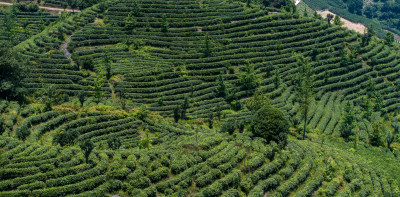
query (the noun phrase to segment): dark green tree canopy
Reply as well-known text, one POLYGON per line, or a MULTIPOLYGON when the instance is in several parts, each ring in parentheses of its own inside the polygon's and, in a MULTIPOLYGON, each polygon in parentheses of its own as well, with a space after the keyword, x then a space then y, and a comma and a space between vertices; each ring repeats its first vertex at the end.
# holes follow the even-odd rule
POLYGON ((86 163, 88 163, 90 154, 94 148, 94 144, 92 140, 90 139, 88 139, 84 141, 79 145, 81 149, 84 153, 86 159, 86 163))
POLYGON ((21 87, 21 81, 25 74, 26 70, 24 66, 25 64, 18 56, 16 51, 10 50, 11 46, 8 43, 0 41, 0 98, 15 98, 21 95, 25 91, 21 87))
POLYGON ((267 140, 268 142, 273 141, 277 142, 281 147, 285 147, 287 140, 287 135, 289 131, 289 123, 287 119, 282 111, 270 105, 267 105, 258 110, 253 117, 251 125, 251 130, 254 136, 263 138, 267 140))

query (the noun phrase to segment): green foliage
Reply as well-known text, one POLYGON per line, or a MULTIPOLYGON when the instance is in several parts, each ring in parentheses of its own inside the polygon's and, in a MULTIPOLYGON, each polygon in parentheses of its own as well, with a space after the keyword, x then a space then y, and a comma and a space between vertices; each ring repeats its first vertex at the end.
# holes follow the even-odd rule
POLYGON ((278 109, 271 106, 264 106, 256 112, 253 117, 251 125, 251 131, 254 135, 254 136, 263 138, 269 141, 274 141, 278 143, 283 148, 286 144, 287 138, 287 134, 289 131, 289 123, 282 111, 278 109))
POLYGON ((184 100, 182 104, 181 105, 181 114, 180 118, 185 119, 187 119, 187 110, 189 109, 190 105, 190 103, 189 98, 187 94, 184 95, 184 100))
POLYGON ((84 69, 90 70, 93 71, 94 69, 94 65, 93 58, 91 56, 87 56, 83 58, 80 62, 80 66, 84 69))
POLYGON ((240 81, 241 87, 242 89, 247 91, 248 93, 248 94, 255 90, 259 85, 260 84, 260 80, 258 76, 256 74, 254 69, 254 65, 248 63, 246 66, 245 71, 240 74, 240 81))
POLYGON ((348 0, 347 5, 348 3, 348 8, 349 12, 360 15, 362 14, 363 1, 361 0, 348 0))
POLYGON ((21 140, 25 140, 31 133, 31 132, 27 125, 25 125, 16 130, 16 136, 21 140))
POLYGON ((376 35, 374 28, 373 28, 371 24, 368 28, 367 33, 363 35, 362 40, 362 44, 363 46, 367 46, 370 42, 372 38, 372 37, 376 35))
POLYGON ((265 94, 259 89, 257 89, 253 96, 249 98, 246 102, 246 106, 250 111, 255 112, 262 108, 262 107, 267 106, 271 104, 271 102, 268 96, 265 94))
POLYGON ((337 15, 335 15, 334 20, 334 24, 338 26, 342 26, 344 24, 341 20, 341 18, 337 15))
POLYGON ((173 116, 176 123, 178 122, 181 117, 181 112, 182 110, 180 105, 176 105, 173 111, 173 116))
POLYGON ((23 96, 24 90, 21 85, 21 81, 25 75, 25 71, 24 60, 20 59, 17 52, 9 49, 11 46, 7 43, 3 41, 0 41, 0 94, 0 98, 15 98, 21 96, 23 96))
POLYGON ((146 107, 145 105, 141 105, 139 109, 135 112, 134 116, 138 119, 143 120, 147 118, 148 116, 149 111, 146 107))
POLYGON ((88 139, 86 140, 85 140, 79 144, 79 146, 84 153, 85 159, 86 159, 86 163, 90 162, 89 161, 89 157, 91 153, 94 148, 94 144, 92 140, 88 139))
POLYGON ((219 97, 226 98, 227 92, 227 88, 224 80, 222 75, 218 75, 217 81, 216 96, 219 97))
POLYGON ((119 148, 122 144, 121 140, 119 140, 121 139, 115 136, 110 137, 112 138, 107 139, 107 141, 108 147, 114 150, 120 149, 119 148))
POLYGON ((279 70, 277 69, 275 69, 274 76, 274 83, 275 89, 279 88, 280 83, 281 83, 280 79, 279 70))
POLYGON ((43 110, 44 112, 51 111, 53 105, 61 103, 63 99, 62 100, 62 95, 59 90, 54 86, 56 85, 47 85, 49 86, 45 86, 43 90, 40 93, 40 99, 41 101, 45 106, 43 110))
POLYGON ((369 143, 374 146, 383 146, 383 140, 384 130, 384 126, 379 122, 373 122, 372 125, 373 129, 372 132, 369 137, 369 143))
POLYGON ((211 41, 209 37, 209 35, 210 34, 206 33, 205 38, 205 45, 204 56, 206 57, 210 57, 212 53, 211 46, 211 41))
POLYGON ((83 91, 79 91, 78 96, 79 101, 81 105, 82 108, 86 99, 86 93, 83 91))
POLYGON ((137 21, 135 17, 133 12, 130 12, 128 16, 128 18, 127 16, 124 20, 125 24, 125 28, 126 30, 131 32, 136 27, 137 23, 137 21))
POLYGON ((103 64, 106 70, 106 79, 108 80, 110 79, 112 75, 111 70, 111 61, 108 54, 106 53, 103 57, 103 64))
POLYGON ((343 116, 340 123, 340 127, 339 128, 341 137, 342 137, 347 141, 351 140, 351 136, 355 135, 354 134, 353 130, 355 129, 355 120, 354 107, 348 100, 343 111, 343 116))
POLYGON ((168 22, 165 14, 163 14, 162 17, 161 30, 163 33, 167 33, 169 28, 169 24, 168 22))
POLYGON ((144 136, 140 138, 137 142, 139 148, 142 149, 147 149, 151 147, 152 145, 152 141, 153 141, 149 135, 148 129, 147 131, 146 129, 144 136))
POLYGON ((309 106, 312 99, 313 93, 314 80, 313 77, 313 70, 309 62, 309 59, 301 55, 297 59, 297 63, 299 71, 296 77, 295 85, 297 100, 299 103, 301 110, 301 111, 304 115, 304 123, 303 140, 305 137, 305 133, 307 126, 307 115, 309 106))
POLYGON ((328 14, 327 17, 328 24, 331 24, 331 22, 334 17, 332 14, 328 14))
POLYGON ((1 117, 0 118, 0 135, 4 133, 3 132, 5 131, 5 119, 1 117))
POLYGON ((387 32, 385 36, 385 44, 387 44, 389 46, 393 46, 394 41, 394 37, 393 33, 389 32, 387 32))
POLYGON ((221 127, 220 132, 225 133, 227 132, 228 133, 231 135, 234 133, 235 129, 235 120, 231 119, 230 120, 222 124, 221 127))
POLYGON ((92 86, 92 88, 94 91, 94 97, 96 98, 96 102, 99 103, 102 98, 103 95, 102 88, 104 86, 106 77, 105 78, 105 74, 101 68, 98 69, 100 70, 96 73, 96 77, 94 81, 94 86, 92 86))
POLYGON ((389 130, 386 128, 385 129, 385 141, 387 144, 387 148, 392 149, 391 146, 391 145, 394 141, 395 139, 395 135, 393 135, 393 133, 389 130))
POLYGON ((137 1, 138 0, 134 0, 132 4, 132 8, 131 13, 134 14, 132 15, 137 17, 141 16, 140 7, 137 1))
POLYGON ((70 130, 65 131, 65 130, 56 131, 56 133, 53 139, 53 143, 58 144, 62 145, 60 146, 73 145, 75 141, 75 140, 80 134, 78 130, 74 129, 70 130))

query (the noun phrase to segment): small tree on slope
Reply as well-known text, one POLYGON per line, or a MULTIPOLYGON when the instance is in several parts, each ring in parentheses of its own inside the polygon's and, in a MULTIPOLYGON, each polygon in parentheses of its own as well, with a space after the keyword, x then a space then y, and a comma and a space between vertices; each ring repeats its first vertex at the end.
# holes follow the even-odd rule
POLYGON ((86 162, 87 163, 88 163, 89 157, 91 153, 94 148, 94 145, 92 140, 88 139, 84 141, 80 144, 80 147, 82 151, 83 151, 85 156, 86 162))
POLYGON ((304 124, 303 139, 305 139, 305 134, 307 126, 307 119, 308 109, 312 99, 313 93, 313 71, 311 66, 309 62, 311 60, 308 58, 304 58, 304 56, 299 56, 297 60, 299 72, 298 71, 296 82, 296 92, 297 100, 304 115, 304 124))
POLYGON ((347 142, 350 138, 350 137, 354 135, 353 130, 355 127, 355 123, 354 108, 348 100, 344 109, 344 115, 340 124, 340 134, 347 142))

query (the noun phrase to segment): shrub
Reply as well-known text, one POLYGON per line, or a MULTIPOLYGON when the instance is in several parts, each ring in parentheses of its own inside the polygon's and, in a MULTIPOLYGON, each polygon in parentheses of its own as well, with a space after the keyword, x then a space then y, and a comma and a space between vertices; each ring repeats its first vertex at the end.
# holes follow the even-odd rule
POLYGON ((121 140, 119 140, 121 139, 115 136, 112 137, 107 140, 108 147, 114 150, 120 149, 119 148, 122 144, 121 140))
POLYGON ((149 174, 148 176, 151 181, 151 182, 155 183, 167 177, 168 175, 169 169, 166 167, 161 167, 154 171, 149 174))
POLYGON ((74 129, 72 129, 67 131, 63 130, 57 132, 53 139, 53 143, 59 143, 61 146, 70 145, 74 144, 74 140, 79 136, 80 132, 74 129))
POLYGON ((82 151, 83 151, 85 156, 86 162, 87 164, 88 162, 90 153, 91 153, 94 147, 93 141, 89 139, 84 141, 80 144, 80 147, 82 151))
POLYGON ((289 130, 289 123, 282 111, 278 109, 271 106, 264 106, 256 112, 253 118, 251 125, 251 130, 255 137, 261 137, 269 141, 274 141, 278 143, 282 147, 286 146, 287 138, 287 134, 289 130))
POLYGON ((25 125, 21 127, 16 130, 16 134, 19 139, 21 140, 25 140, 27 136, 28 137, 29 136, 31 132, 27 125, 25 125))
POLYGON ((228 132, 229 134, 233 134, 235 130, 235 121, 234 119, 230 119, 230 120, 222 124, 220 131, 221 132, 223 133, 228 132))
POLYGON ((127 159, 126 166, 128 168, 132 170, 132 171, 135 170, 136 166, 136 157, 133 155, 129 155, 127 159))
POLYGON ((138 188, 145 188, 149 186, 150 184, 150 179, 146 177, 142 177, 131 181, 130 183, 133 187, 138 188))

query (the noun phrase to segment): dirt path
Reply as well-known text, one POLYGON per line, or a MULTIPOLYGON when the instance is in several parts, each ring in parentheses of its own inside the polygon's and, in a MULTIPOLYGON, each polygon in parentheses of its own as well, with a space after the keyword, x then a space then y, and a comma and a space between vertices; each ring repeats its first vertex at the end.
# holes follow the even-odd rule
MULTIPOLYGON (((73 65, 77 65, 71 57, 72 55, 68 49, 68 44, 69 44, 71 40, 71 36, 67 36, 67 37, 64 42, 60 47, 60 50, 64 53, 66 58, 70 60, 70 64, 73 65)), ((79 65, 79 69, 82 73, 82 69, 79 65)))
MULTIPOLYGON (((364 32, 367 28, 366 26, 360 23, 358 23, 352 22, 348 20, 341 17, 341 21, 344 23, 343 26, 344 27, 348 29, 353 30, 359 33, 363 34, 364 32)), ((326 18, 328 14, 331 14, 335 16, 337 15, 331 12, 332 11, 325 10, 323 11, 317 11, 317 13, 321 15, 324 18, 326 18)))
POLYGON ((67 48, 71 38, 71 36, 67 36, 67 38, 66 38, 64 43, 60 46, 60 48, 64 53, 65 55, 68 59, 71 58, 71 54, 68 50, 67 48))
MULTIPOLYGON (((39 7, 39 8, 51 11, 58 11, 63 12, 61 11, 74 12, 80 12, 80 10, 76 10, 66 9, 65 10, 61 8, 48 7, 40 6, 39 7)), ((10 6, 14 3, 0 2, 0 5, 10 6)))

